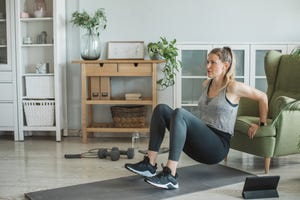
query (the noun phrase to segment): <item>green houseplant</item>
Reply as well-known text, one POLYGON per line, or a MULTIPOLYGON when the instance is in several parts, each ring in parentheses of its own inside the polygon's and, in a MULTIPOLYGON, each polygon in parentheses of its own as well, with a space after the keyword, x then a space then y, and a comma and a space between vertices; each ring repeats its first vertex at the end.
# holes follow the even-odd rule
POLYGON ((293 55, 300 56, 300 47, 297 47, 293 49, 291 53, 293 55))
POLYGON ((174 39, 170 41, 165 37, 160 37, 160 40, 157 42, 152 42, 148 43, 147 48, 149 55, 150 59, 164 59, 165 61, 165 65, 162 70, 163 74, 163 77, 157 81, 157 83, 160 87, 161 89, 165 89, 170 86, 174 85, 175 83, 176 72, 180 71, 181 66, 181 62, 176 59, 178 55, 178 49, 176 46, 176 39, 174 39))
POLYGON ((99 58, 100 56, 100 34, 102 30, 106 29, 107 24, 107 20, 105 12, 106 11, 102 8, 98 9, 97 9, 93 15, 89 15, 86 11, 81 12, 75 11, 77 12, 72 13, 71 23, 76 26, 82 28, 85 32, 81 37, 81 57, 86 60, 94 60, 99 58))

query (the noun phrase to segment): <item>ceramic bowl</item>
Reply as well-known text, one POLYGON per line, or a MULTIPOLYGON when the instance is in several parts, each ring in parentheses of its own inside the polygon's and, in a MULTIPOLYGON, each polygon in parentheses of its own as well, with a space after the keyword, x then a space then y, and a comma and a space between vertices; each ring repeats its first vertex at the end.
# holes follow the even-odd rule
POLYGON ((36 18, 40 18, 45 16, 45 12, 42 10, 36 10, 35 12, 34 10, 34 15, 36 18))

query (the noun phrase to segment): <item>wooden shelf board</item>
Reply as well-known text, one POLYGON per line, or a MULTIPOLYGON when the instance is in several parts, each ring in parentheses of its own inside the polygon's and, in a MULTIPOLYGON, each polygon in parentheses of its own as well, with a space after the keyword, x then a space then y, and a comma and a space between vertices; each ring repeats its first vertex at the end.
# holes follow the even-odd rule
POLYGON ((94 123, 90 126, 86 128, 87 132, 101 132, 105 133, 114 132, 123 133, 138 132, 136 131, 141 132, 146 133, 144 132, 149 132, 149 128, 148 126, 139 128, 120 128, 114 127, 112 123, 94 123))
POLYGON ((166 61, 164 60, 141 60, 143 59, 139 60, 131 60, 133 59, 129 60, 123 59, 121 60, 76 60, 71 62, 73 63, 86 64, 103 63, 163 63, 166 61))
POLYGON ((147 98, 140 100, 130 100, 120 99, 116 99, 112 98, 114 99, 104 100, 92 100, 90 99, 86 100, 85 104, 106 104, 110 105, 117 104, 129 105, 133 104, 140 105, 152 105, 153 103, 153 101, 151 99, 147 98))
POLYGON ((86 74, 86 77, 99 76, 103 77, 107 76, 112 77, 132 77, 136 76, 141 77, 150 77, 152 76, 152 72, 100 72, 96 74, 86 74))

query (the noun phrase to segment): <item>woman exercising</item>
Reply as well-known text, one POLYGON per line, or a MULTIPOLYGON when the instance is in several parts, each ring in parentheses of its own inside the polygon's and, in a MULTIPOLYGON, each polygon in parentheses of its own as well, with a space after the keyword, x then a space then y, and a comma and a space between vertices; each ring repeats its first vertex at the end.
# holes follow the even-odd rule
POLYGON ((177 108, 174 110, 167 105, 163 104, 157 105, 153 112, 150 128, 150 138, 147 155, 144 160, 135 164, 125 164, 125 168, 137 174, 144 176, 146 182, 157 187, 168 189, 175 189, 179 187, 176 170, 180 156, 182 151, 196 161, 207 164, 215 164, 223 160, 228 153, 230 146, 230 139, 233 134, 237 113, 239 100, 242 97, 250 98, 259 102, 260 116, 260 122, 257 124, 251 124, 248 133, 249 138, 253 138, 259 128, 259 124, 265 124, 267 119, 268 107, 268 100, 266 94, 243 83, 234 80, 235 64, 235 59, 232 50, 228 47, 214 49, 208 54, 206 67, 208 79, 202 83, 202 87, 203 91, 198 103, 198 107, 200 112, 200 119, 183 108, 177 108), (170 149, 167 164, 160 173, 156 174, 157 166, 156 161, 158 152, 164 137, 166 127, 169 131, 170 135, 170 149))

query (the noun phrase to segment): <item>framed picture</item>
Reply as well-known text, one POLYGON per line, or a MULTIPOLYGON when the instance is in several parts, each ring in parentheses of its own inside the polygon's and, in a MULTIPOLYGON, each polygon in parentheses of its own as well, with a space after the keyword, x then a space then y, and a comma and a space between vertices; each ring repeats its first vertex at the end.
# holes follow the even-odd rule
POLYGON ((145 53, 144 41, 110 41, 112 42, 108 42, 108 49, 107 58, 110 59, 144 59, 145 53))

